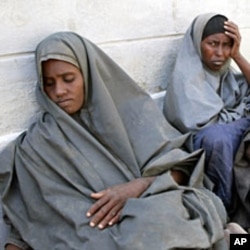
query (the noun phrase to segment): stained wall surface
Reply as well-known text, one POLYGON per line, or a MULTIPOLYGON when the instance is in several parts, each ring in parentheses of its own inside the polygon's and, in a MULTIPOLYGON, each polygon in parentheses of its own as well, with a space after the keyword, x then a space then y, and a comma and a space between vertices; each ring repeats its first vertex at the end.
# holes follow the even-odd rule
POLYGON ((138 84, 150 93, 158 93, 166 89, 181 37, 194 17, 202 12, 219 12, 226 15, 239 24, 242 35, 242 50, 248 59, 250 56, 250 48, 247 44, 250 34, 250 24, 249 20, 250 2, 246 0, 237 0, 233 1, 225 0, 212 0, 208 1, 194 0, 110 0, 103 1, 99 0, 32 0, 10 0, 0 0, 0 98, 0 141, 10 134, 22 131, 34 120, 39 109, 36 103, 34 92, 36 81, 36 76, 34 64, 34 50, 39 41, 53 32, 69 30, 76 32, 98 44, 106 52, 135 79, 138 84))

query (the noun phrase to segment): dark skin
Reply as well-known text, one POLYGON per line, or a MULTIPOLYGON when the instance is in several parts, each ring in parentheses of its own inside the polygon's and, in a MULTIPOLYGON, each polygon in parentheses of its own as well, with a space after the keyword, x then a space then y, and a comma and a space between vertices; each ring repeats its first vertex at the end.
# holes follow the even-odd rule
MULTIPOLYGON (((128 198, 137 198, 151 185, 155 178, 156 177, 142 177, 123 184, 117 185, 101 191, 97 193, 92 193, 91 196, 92 198, 97 200, 90 208, 87 212, 87 217, 91 217, 90 224, 91 228, 96 226, 100 229, 104 229, 108 226, 111 226, 119 221, 120 213, 126 202, 128 198)), ((182 185, 186 185, 188 180, 187 176, 183 172, 176 170, 172 170, 171 174, 173 178, 178 184, 182 185)))
POLYGON ((225 27, 226 31, 225 34, 232 39, 233 39, 234 42, 230 53, 230 57, 233 59, 240 69, 247 80, 247 81, 250 85, 250 64, 242 54, 241 55, 240 49, 241 37, 238 26, 234 23, 230 21, 226 22, 225 23, 225 27))
POLYGON ((223 33, 217 33, 209 36, 202 40, 201 45, 202 62, 212 71, 218 71, 222 68, 229 58, 233 59, 245 77, 248 83, 250 84, 250 63, 246 59, 241 53, 240 50, 241 36, 237 25, 231 21, 227 21, 224 26, 226 31, 223 33))
POLYGON ((6 250, 23 250, 23 249, 11 244, 8 244, 6 248, 6 250))

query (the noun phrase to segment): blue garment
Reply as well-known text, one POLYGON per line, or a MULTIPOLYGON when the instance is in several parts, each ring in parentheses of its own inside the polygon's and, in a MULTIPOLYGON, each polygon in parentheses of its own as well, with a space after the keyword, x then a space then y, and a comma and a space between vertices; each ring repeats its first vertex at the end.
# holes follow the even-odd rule
POLYGON ((235 155, 242 139, 244 133, 249 126, 250 128, 250 118, 243 118, 227 124, 215 124, 201 130, 194 136, 194 149, 204 148, 206 153, 205 164, 205 172, 210 179, 214 184, 214 192, 220 197, 224 204, 227 210, 229 211, 232 199, 233 175, 233 168, 235 155))

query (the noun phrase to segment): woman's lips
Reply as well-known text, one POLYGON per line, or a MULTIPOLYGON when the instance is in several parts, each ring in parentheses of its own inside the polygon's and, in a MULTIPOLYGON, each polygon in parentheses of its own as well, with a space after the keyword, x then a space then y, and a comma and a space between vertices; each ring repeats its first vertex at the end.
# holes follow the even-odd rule
POLYGON ((66 100, 61 100, 57 102, 57 105, 61 106, 65 106, 69 104, 70 101, 71 103, 71 99, 64 99, 66 100))

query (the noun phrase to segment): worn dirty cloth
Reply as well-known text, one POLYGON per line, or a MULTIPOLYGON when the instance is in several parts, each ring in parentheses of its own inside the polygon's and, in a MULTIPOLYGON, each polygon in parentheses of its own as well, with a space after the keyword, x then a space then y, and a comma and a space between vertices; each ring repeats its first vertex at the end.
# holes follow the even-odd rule
POLYGON ((222 69, 218 72, 213 72, 207 68, 202 62, 201 57, 200 44, 203 30, 209 19, 218 14, 214 13, 206 13, 196 17, 187 30, 184 36, 179 50, 177 56, 170 83, 169 83, 164 101, 164 113, 169 122, 175 127, 184 133, 191 131, 196 132, 203 128, 215 123, 228 123, 243 117, 249 109, 249 92, 248 85, 241 73, 237 73, 230 65, 231 61, 230 59, 222 69))
POLYGON ((24 247, 29 246, 35 250, 54 249, 118 250, 187 249, 228 249, 223 236, 223 228, 226 222, 226 213, 221 201, 212 193, 203 187, 203 167, 204 155, 202 150, 189 154, 184 150, 190 135, 181 135, 167 123, 163 115, 154 102, 121 68, 93 43, 72 32, 59 32, 50 36, 39 44, 36 53, 37 70, 39 80, 37 86, 37 99, 44 111, 36 122, 0 155, 0 187, 4 213, 13 226, 9 241, 16 242, 24 247), (87 99, 78 117, 71 117, 49 100, 43 89, 41 66, 41 60, 52 58, 62 60, 70 57, 76 61, 84 75, 87 99), (90 194, 120 183, 124 183, 139 177, 157 175, 156 179, 140 198, 128 199, 122 211, 119 223, 103 230, 90 227, 86 212, 94 201, 90 198, 90 194), (177 168, 190 175, 189 183, 187 187, 177 185, 167 170, 177 168), (18 241, 22 238, 23 242, 18 241))
POLYGON ((222 200, 228 212, 230 212, 232 205, 233 196, 235 195, 234 184, 234 162, 235 156, 245 132, 250 126, 250 118, 242 118, 232 122, 225 124, 214 124, 199 131, 194 137, 194 149, 204 148, 206 152, 205 163, 206 166, 205 171, 207 175, 214 184, 213 190, 222 200))
POLYGON ((245 157, 246 147, 250 145, 250 130, 248 129, 245 134, 244 138, 242 141, 236 154, 234 167, 235 183, 235 192, 233 208, 230 216, 232 220, 237 222, 250 232, 250 180, 250 164, 249 160, 245 157))

